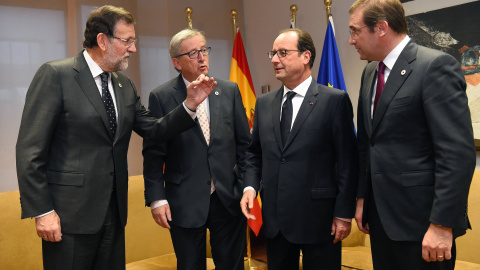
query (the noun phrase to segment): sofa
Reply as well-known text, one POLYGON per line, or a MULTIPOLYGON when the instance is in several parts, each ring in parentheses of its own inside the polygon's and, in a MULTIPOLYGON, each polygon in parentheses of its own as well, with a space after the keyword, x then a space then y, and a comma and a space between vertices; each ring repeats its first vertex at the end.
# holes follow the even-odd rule
MULTIPOLYGON (((176 269, 176 259, 168 230, 160 227, 153 221, 149 208, 144 207, 143 186, 143 176, 132 176, 129 180, 129 217, 126 229, 126 256, 127 270, 171 270, 176 269)), ((41 242, 35 231, 35 223, 33 219, 20 220, 20 214, 19 191, 0 193, 0 269, 27 269, 31 270, 42 269, 41 242)), ((480 226, 480 186, 480 171, 476 171, 471 187, 469 201, 469 215, 472 226, 475 230, 469 230, 466 235, 457 239, 457 269, 462 270, 480 269, 480 226)), ((373 269, 369 246, 369 238, 358 230, 354 224, 351 235, 343 241, 342 260, 343 269, 373 269)), ((207 269, 212 270, 214 266, 208 244, 207 247, 207 269)))

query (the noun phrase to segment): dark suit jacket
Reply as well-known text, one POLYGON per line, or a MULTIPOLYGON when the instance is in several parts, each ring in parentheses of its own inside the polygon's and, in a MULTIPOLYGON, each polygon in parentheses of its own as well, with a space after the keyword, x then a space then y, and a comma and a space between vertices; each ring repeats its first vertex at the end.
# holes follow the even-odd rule
MULTIPOLYGON (((210 199, 210 183, 213 178, 217 194, 221 201, 232 215, 237 215, 241 214, 239 203, 242 195, 243 183, 241 179, 244 169, 245 152, 249 141, 249 126, 238 85, 232 82, 216 79, 218 84, 214 91, 209 95, 210 127, 211 134, 208 146, 199 124, 193 128, 175 137, 160 145, 145 140, 143 153, 144 157, 145 198, 147 207, 152 201, 168 199, 172 215, 172 224, 187 228, 195 228, 204 225, 208 215, 210 199), (163 173, 163 164, 165 164, 165 173, 163 173)), ((177 107, 186 97, 186 87, 181 75, 171 80, 152 91, 149 98, 149 108, 155 116, 161 117, 177 107)))
POLYGON ((112 82, 115 91, 118 113, 118 125, 115 139, 112 141, 107 120, 107 115, 98 89, 82 53, 75 57, 47 63, 41 66, 34 77, 27 94, 16 148, 17 170, 22 209, 22 218, 34 217, 54 209, 60 217, 62 233, 86 234, 98 232, 104 221, 115 181, 121 224, 126 225, 127 213, 127 191, 128 185, 127 152, 132 130, 144 137, 154 137, 159 141, 167 139, 195 124, 184 108, 180 108, 167 117, 158 121, 142 106, 133 84, 128 77, 120 73, 112 72, 112 82))
POLYGON ((410 40, 400 55, 391 71, 377 106, 373 122, 371 118, 372 88, 375 82, 377 61, 369 63, 363 73, 358 106, 358 138, 360 153, 360 186, 358 197, 366 197, 364 221, 368 222, 368 204, 369 194, 373 192, 381 221, 387 234, 392 240, 405 241, 421 241, 431 222, 454 228, 454 235, 463 234, 469 225, 466 209, 469 188, 475 166, 475 152, 470 113, 465 92, 466 84, 459 64, 452 56, 420 46, 410 40))
POLYGON ((290 243, 309 244, 331 241, 331 229, 333 217, 353 218, 355 209, 358 167, 356 141, 353 124, 353 111, 348 95, 343 91, 323 86, 312 81, 294 123, 285 147, 282 147, 280 127, 280 110, 284 87, 261 96, 257 99, 254 124, 251 141, 247 151, 246 170, 243 184, 259 190, 261 179, 263 185, 261 194, 264 226, 266 237, 273 238, 280 231, 290 243))

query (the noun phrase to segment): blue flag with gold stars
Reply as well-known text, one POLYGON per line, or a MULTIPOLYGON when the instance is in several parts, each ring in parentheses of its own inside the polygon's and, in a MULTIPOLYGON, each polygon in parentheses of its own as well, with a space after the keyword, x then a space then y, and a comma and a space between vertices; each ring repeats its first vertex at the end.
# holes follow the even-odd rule
POLYGON ((320 65, 317 79, 317 83, 327 86, 335 88, 340 89, 346 92, 346 87, 337 47, 335 38, 333 22, 332 16, 330 16, 324 43, 320 65))

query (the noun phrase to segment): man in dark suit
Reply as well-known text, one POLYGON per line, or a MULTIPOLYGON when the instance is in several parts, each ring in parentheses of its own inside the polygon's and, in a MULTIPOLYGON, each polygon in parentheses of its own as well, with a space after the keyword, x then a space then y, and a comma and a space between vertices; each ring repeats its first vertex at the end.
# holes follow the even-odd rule
POLYGON ((475 166, 475 152, 471 121, 465 90, 466 84, 459 63, 450 55, 418 45, 407 36, 408 29, 402 5, 398 0, 358 0, 350 7, 350 44, 355 46, 361 59, 371 61, 363 71, 358 107, 358 135, 360 166, 360 175, 356 219, 360 230, 371 235, 371 243, 373 262, 375 269, 454 269, 455 259, 455 237, 464 234, 469 225, 467 214, 467 203, 469 188, 475 166))
POLYGON ((261 190, 263 218, 267 248, 267 257, 269 269, 298 269, 300 250, 303 254, 303 269, 341 269, 341 241, 348 236, 355 210, 355 197, 358 170, 356 141, 353 123, 353 111, 348 95, 343 91, 323 86, 314 82, 311 75, 311 70, 315 57, 315 47, 309 34, 299 29, 289 29, 281 32, 273 44, 273 51, 269 52, 276 76, 284 84, 281 88, 257 98, 251 142, 247 150, 246 169, 244 180, 245 191, 241 203, 242 211, 248 219, 256 219, 249 211, 253 206, 256 191, 261 190))
POLYGON ((190 86, 184 104, 179 106, 172 113, 159 120, 143 107, 130 78, 116 71, 127 69, 130 54, 136 52, 133 16, 121 7, 105 6, 92 12, 86 23, 84 46, 85 50, 75 57, 47 63, 40 67, 28 90, 16 148, 17 170, 23 218, 36 218, 37 235, 42 238, 44 269, 125 269, 125 243, 124 229, 127 218, 127 193, 128 185, 127 152, 132 130, 140 135, 162 142, 195 125, 193 111, 212 90, 216 84, 213 80, 202 76, 190 86))
MULTIPOLYGON (((160 145, 144 140, 144 172, 146 205, 151 207, 153 219, 161 226, 170 229, 173 244, 177 259, 177 268, 183 270, 206 269, 206 230, 209 229, 212 254, 217 270, 243 270, 243 251, 245 244, 246 220, 240 211, 239 204, 243 187, 242 175, 244 170, 245 151, 249 141, 249 127, 240 92, 236 83, 217 79, 219 85, 197 109, 198 125, 160 145)), ((209 71, 209 59, 210 47, 208 47, 203 33, 196 30, 185 29, 176 34, 171 40, 169 51, 173 65, 181 74, 152 91, 149 98, 149 108, 155 116, 161 117, 173 110, 180 104, 187 94, 187 85, 201 75, 207 75, 209 71)))

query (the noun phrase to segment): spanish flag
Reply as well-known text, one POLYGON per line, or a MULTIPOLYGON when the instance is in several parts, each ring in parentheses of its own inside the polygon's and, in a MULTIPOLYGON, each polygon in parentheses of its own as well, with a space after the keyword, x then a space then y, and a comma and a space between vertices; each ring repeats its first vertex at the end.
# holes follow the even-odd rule
POLYGON ((239 31, 238 31, 235 38, 232 59, 230 74, 230 81, 236 82, 238 85, 242 96, 243 102, 249 122, 250 130, 253 126, 254 117, 254 113, 256 98, 252 80, 243 44, 241 36, 239 31))
MULTIPOLYGON (((250 129, 253 127, 254 113, 256 98, 252 80, 240 32, 237 31, 234 44, 230 74, 230 81, 236 82, 239 87, 249 123, 250 129)), ((257 237, 263 223, 262 219, 260 195, 254 201, 254 207, 251 209, 251 213, 256 217, 256 220, 248 220, 248 224, 257 237)))

